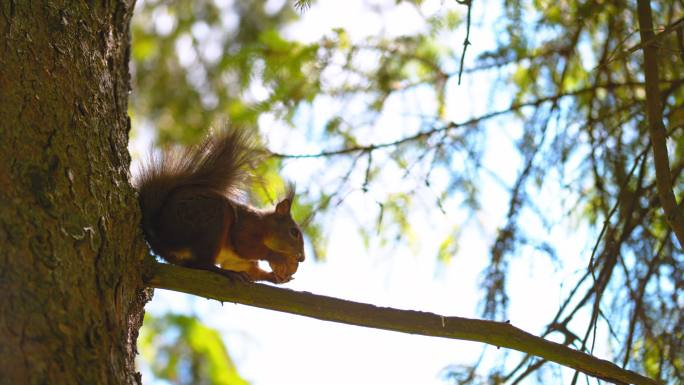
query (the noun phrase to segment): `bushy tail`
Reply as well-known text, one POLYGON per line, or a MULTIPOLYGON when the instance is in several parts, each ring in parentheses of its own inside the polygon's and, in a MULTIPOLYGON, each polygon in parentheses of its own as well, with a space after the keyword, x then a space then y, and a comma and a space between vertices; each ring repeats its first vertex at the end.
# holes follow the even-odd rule
POLYGON ((256 147, 254 133, 243 128, 232 127, 216 135, 211 135, 198 145, 182 149, 173 149, 150 159, 141 169, 134 182, 139 195, 139 202, 143 216, 143 226, 149 242, 154 242, 153 219, 162 207, 166 199, 174 190, 188 186, 202 187, 230 198, 236 199, 243 194, 252 176, 251 170, 257 166, 264 153, 256 147))

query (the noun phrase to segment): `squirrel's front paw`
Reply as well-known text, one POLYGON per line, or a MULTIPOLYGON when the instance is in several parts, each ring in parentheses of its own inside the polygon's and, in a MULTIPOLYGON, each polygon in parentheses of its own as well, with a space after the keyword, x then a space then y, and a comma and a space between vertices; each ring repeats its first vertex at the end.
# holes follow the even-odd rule
POLYGON ((246 283, 253 282, 252 277, 248 273, 244 272, 239 272, 230 270, 221 269, 214 270, 232 281, 236 281, 242 283, 246 283))
POLYGON ((274 283, 279 284, 283 284, 293 280, 293 277, 289 276, 279 276, 275 274, 274 273, 275 280, 274 278, 274 283))
POLYGON ((246 272, 235 272, 234 277, 235 280, 239 282, 246 283, 252 282, 254 281, 250 275, 246 272))
POLYGON ((280 263, 270 262, 269 264, 277 282, 274 283, 285 283, 291 281, 293 275, 297 270, 299 262, 294 258, 289 258, 285 263, 280 263))

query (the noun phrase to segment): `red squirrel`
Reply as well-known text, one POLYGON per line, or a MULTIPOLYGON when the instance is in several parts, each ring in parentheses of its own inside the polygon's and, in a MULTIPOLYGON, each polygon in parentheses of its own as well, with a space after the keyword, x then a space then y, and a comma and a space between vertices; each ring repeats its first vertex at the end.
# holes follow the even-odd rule
POLYGON ((255 147, 253 138, 246 129, 230 128, 217 135, 210 136, 201 144, 178 151, 169 151, 145 164, 135 182, 142 214, 142 225, 145 236, 153 251, 168 262, 188 267, 214 271, 242 280, 281 283, 288 282, 305 257, 301 230, 290 214, 294 193, 293 189, 271 210, 259 210, 238 201, 251 177, 250 169, 258 163, 263 152, 255 147), (259 267, 258 260, 268 261, 272 271, 268 272, 259 267))

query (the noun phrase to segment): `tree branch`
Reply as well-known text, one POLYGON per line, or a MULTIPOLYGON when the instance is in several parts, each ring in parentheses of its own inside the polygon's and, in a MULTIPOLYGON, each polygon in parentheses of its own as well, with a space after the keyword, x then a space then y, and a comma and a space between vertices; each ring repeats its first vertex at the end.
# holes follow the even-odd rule
POLYGON ((626 57, 639 50, 648 46, 653 47, 655 42, 662 39, 668 35, 673 32, 680 32, 684 27, 684 17, 679 19, 673 23, 665 27, 660 33, 656 34, 651 33, 652 37, 645 41, 642 34, 642 41, 639 43, 622 52, 615 57, 602 62, 596 68, 604 66, 618 60, 621 60, 626 57))
POLYGON ((472 0, 455 0, 459 3, 467 6, 467 18, 466 35, 465 39, 463 43, 463 50, 461 55, 459 71, 458 76, 458 85, 460 85, 463 71, 464 67, 464 63, 466 52, 468 47, 471 43, 469 40, 471 21, 472 0))
MULTIPOLYGON (((658 194, 668 223, 678 239, 681 246, 684 247, 684 214, 678 210, 676 200, 673 192, 672 179, 669 167, 669 161, 666 143, 667 135, 663 122, 662 108, 659 85, 659 72, 657 60, 657 48, 651 44, 645 44, 643 48, 644 54, 644 65, 647 115, 649 129, 653 150, 658 194)), ((649 0, 637 0, 640 35, 642 42, 650 42, 654 37, 651 7, 649 0)))
POLYGON ((625 370, 610 362, 524 332, 508 323, 437 315, 432 313, 379 307, 373 305, 353 302, 306 292, 298 292, 266 285, 230 281, 220 275, 205 271, 184 268, 166 264, 154 263, 151 267, 151 277, 147 280, 150 287, 166 289, 195 295, 220 301, 226 301, 305 316, 328 321, 421 335, 482 342, 499 347, 504 347, 535 355, 609 382, 620 384, 641 384, 654 385, 658 382, 633 372, 625 370))
MULTIPOLYGON (((538 107, 543 104, 548 103, 556 103, 563 98, 576 96, 591 92, 595 92, 599 89, 611 90, 626 87, 644 86, 644 83, 638 82, 630 82, 626 83, 611 83, 592 85, 592 86, 571 91, 566 91, 558 94, 537 98, 539 99, 523 102, 517 102, 504 109, 490 112, 480 116, 472 118, 462 122, 450 122, 446 125, 437 127, 398 139, 394 141, 365 145, 358 145, 335 150, 329 150, 316 153, 300 154, 293 154, 281 153, 269 151, 268 155, 272 157, 292 159, 315 158, 331 157, 353 153, 368 152, 386 148, 394 147, 424 139, 436 134, 463 127, 473 126, 494 118, 521 110, 528 107, 538 107)), ((678 86, 682 79, 675 80, 665 80, 662 82, 675 82, 678 86)))

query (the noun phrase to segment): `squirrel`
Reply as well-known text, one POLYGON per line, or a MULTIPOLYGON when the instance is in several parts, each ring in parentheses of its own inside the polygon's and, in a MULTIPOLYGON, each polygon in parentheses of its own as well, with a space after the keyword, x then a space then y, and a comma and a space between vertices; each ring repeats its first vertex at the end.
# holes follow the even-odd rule
POLYGON ((249 170, 259 163, 264 152, 256 148, 252 135, 243 128, 232 127, 216 135, 209 135, 201 144, 181 150, 169 151, 143 165, 134 183, 137 189, 142 216, 142 228, 147 241, 153 251, 168 262, 182 266, 213 271, 241 281, 268 281, 274 283, 283 283, 291 280, 300 262, 305 260, 302 232, 290 213, 294 197, 294 188, 289 188, 286 196, 271 210, 260 210, 239 202, 252 176, 249 170), (268 272, 259 267, 258 260, 268 261, 272 271, 268 272))

